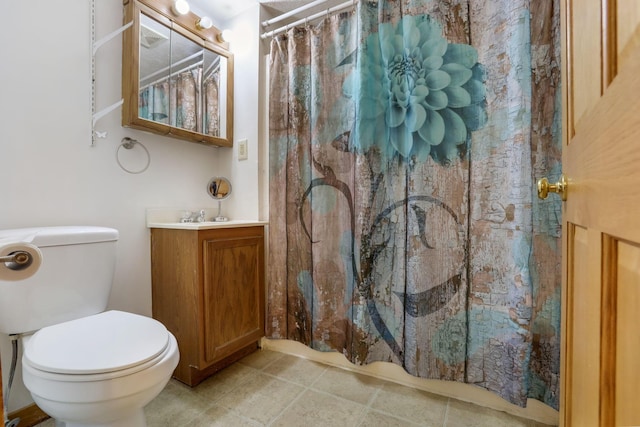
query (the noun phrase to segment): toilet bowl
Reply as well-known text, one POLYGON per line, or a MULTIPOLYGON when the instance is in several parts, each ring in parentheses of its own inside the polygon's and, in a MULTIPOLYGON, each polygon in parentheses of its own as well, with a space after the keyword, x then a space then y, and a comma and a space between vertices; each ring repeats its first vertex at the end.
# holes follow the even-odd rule
POLYGON ((160 322, 144 316, 118 311, 108 311, 42 328, 30 336, 24 336, 24 352, 22 360, 23 381, 38 406, 56 420, 57 426, 76 427, 146 427, 143 407, 159 394, 169 380, 178 362, 179 354, 176 339, 160 322))
POLYGON ((0 256, 7 257, 17 254, 37 262, 17 263, 13 261, 0 263, 5 275, 0 275, 0 334, 21 336, 25 345, 22 361, 23 382, 38 406, 55 419, 57 426, 80 427, 142 427, 146 425, 142 407, 159 394, 170 378, 178 362, 179 354, 175 338, 160 322, 144 316, 118 311, 106 311, 113 280, 116 262, 118 231, 109 227, 86 226, 57 226, 0 230, 0 256), (16 273, 28 269, 30 274, 16 273))

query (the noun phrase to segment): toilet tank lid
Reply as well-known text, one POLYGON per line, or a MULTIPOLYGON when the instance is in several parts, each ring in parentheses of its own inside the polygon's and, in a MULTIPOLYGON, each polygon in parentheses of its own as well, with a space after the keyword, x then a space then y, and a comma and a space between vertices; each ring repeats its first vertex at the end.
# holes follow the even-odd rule
POLYGON ((118 231, 112 228, 93 226, 53 226, 51 227, 36 227, 0 230, 0 244, 4 242, 17 241, 28 242, 40 247, 72 245, 77 244, 105 242, 118 240, 118 231))

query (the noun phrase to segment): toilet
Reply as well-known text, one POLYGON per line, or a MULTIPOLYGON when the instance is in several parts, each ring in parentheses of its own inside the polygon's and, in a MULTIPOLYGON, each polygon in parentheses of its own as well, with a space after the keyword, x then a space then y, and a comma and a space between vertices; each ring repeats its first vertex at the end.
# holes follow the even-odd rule
POLYGON ((0 248, 17 241, 36 246, 41 252, 41 264, 33 275, 22 280, 0 280, 0 333, 21 336, 24 347, 22 362, 23 381, 38 406, 56 420, 56 427, 146 427, 143 407, 160 393, 170 379, 179 359, 176 339, 160 322, 148 317, 116 310, 105 311, 114 275, 118 230, 102 227, 49 227, 0 230, 0 248))

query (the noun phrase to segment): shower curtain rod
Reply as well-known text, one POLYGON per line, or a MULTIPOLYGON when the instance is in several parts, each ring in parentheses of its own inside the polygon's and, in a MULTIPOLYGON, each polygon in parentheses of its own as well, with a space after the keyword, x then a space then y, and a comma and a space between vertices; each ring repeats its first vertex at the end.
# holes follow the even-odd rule
POLYGON ((332 14, 354 6, 357 4, 357 0, 350 0, 333 7, 328 8, 326 11, 319 12, 310 16, 300 19, 299 20, 276 29, 262 34, 260 39, 265 39, 277 35, 286 31, 290 28, 303 24, 305 24, 316 19, 320 18, 324 16, 328 16, 332 14))
POLYGON ((266 28, 267 27, 291 16, 297 14, 310 8, 327 2, 329 0, 316 0, 312 2, 294 9, 288 12, 286 12, 271 19, 262 22, 262 26, 266 28))
POLYGON ((220 70, 221 63, 220 62, 220 57, 217 57, 207 69, 203 71, 202 79, 204 81, 216 72, 220 70))

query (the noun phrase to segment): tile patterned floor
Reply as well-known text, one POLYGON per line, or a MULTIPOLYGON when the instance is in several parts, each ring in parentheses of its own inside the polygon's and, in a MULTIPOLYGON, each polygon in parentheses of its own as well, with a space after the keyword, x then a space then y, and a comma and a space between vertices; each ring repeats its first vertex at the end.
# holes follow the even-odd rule
MULTIPOLYGON (((193 389, 172 379, 163 392, 145 408, 149 427, 200 427, 209 426, 242 427, 246 426, 319 427, 323 426, 342 427, 360 426, 375 427, 410 426, 465 427, 543 427, 543 424, 385 381, 278 352, 260 350, 215 375, 193 389)), ((48 420, 38 427, 54 427, 54 421, 48 420)))

